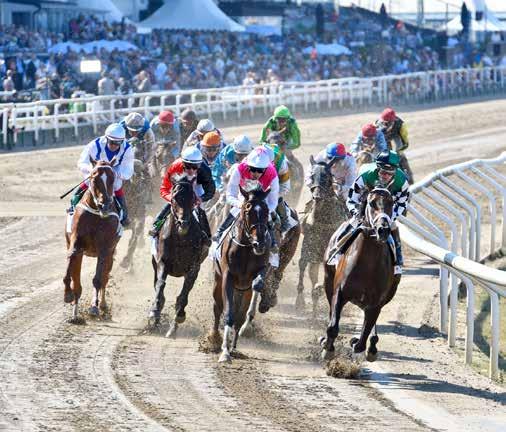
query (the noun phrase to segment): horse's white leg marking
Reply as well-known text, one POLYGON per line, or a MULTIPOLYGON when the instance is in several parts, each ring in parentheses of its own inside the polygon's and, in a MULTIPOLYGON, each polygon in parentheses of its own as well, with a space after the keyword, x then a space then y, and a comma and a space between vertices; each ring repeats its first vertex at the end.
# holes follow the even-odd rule
POLYGON ((232 330, 231 326, 225 325, 224 330, 222 347, 222 352, 219 358, 219 362, 226 362, 231 360, 231 356, 230 355, 228 346, 230 337, 232 330))
POLYGON ((258 301, 259 293, 258 291, 253 291, 253 293, 247 313, 246 320, 242 326, 239 332, 239 336, 242 336, 246 330, 249 326, 255 315, 255 313, 258 301))

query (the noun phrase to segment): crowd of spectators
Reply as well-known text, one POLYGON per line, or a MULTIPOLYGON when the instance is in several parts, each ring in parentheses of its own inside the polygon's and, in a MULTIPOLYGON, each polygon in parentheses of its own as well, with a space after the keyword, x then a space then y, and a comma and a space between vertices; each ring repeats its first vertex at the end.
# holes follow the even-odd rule
MULTIPOLYGON (((80 92, 105 95, 119 93, 142 92, 158 89, 208 88, 280 81, 301 81, 358 76, 362 77, 441 69, 444 65, 440 55, 435 32, 429 33, 408 27, 401 22, 389 21, 383 16, 351 8, 342 8, 340 15, 327 11, 323 30, 317 37, 315 31, 304 31, 288 25, 282 36, 263 36, 251 33, 155 30, 148 36, 137 33, 134 25, 123 22, 108 23, 92 16, 81 16, 70 21, 66 34, 57 34, 46 31, 32 31, 16 26, 0 26, 0 49, 4 54, 4 60, 0 67, 0 81, 4 92, 28 93, 27 99, 34 97, 34 90, 40 99, 67 98, 80 92), (126 40, 136 45, 140 49, 124 52, 95 49, 91 54, 69 50, 65 53, 49 54, 51 46, 66 41, 82 43, 97 39, 126 40), (351 55, 321 55, 316 48, 316 43, 337 43, 350 48, 351 55), (79 72, 80 61, 85 58, 100 59, 102 66, 102 75, 84 75, 79 72), (309 46, 309 53, 302 52, 309 46)), ((453 68, 471 65, 476 58, 476 52, 454 59, 453 68)), ((291 11, 290 18, 295 23, 302 17, 314 16, 313 10, 300 8, 291 11)), ((1 97, 4 101, 17 96, 4 93, 1 97)))

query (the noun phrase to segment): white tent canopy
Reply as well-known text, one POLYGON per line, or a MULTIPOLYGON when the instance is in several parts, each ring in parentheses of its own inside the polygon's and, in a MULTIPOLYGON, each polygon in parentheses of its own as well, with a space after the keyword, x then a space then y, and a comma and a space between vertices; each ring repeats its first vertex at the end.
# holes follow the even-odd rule
MULTIPOLYGON (((337 56, 345 54, 347 55, 351 54, 350 49, 345 46, 335 43, 333 44, 316 44, 316 50, 317 54, 325 56, 326 55, 332 55, 337 56)), ((313 51, 314 47, 310 46, 303 49, 303 53, 309 54, 313 51)))
POLYGON ((172 0, 167 2, 151 16, 138 24, 138 31, 143 32, 158 28, 169 29, 204 30, 244 31, 246 29, 234 21, 221 11, 215 3, 211 0, 172 0))
MULTIPOLYGON (((472 3, 467 7, 471 15, 470 26, 470 32, 498 32, 506 31, 506 24, 499 20, 492 10, 488 9, 483 10, 483 18, 479 21, 475 21, 475 13, 476 9, 481 9, 482 5, 477 0, 475 4, 472 3)), ((460 14, 444 25, 448 34, 452 35, 462 31, 462 26, 460 14)))

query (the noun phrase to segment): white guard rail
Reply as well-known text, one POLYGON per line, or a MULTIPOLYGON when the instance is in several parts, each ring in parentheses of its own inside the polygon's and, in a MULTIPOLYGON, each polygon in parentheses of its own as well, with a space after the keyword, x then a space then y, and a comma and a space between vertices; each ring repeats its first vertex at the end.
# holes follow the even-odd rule
POLYGON ((408 217, 400 217, 401 237, 404 243, 440 264, 440 331, 448 335, 448 344, 452 347, 456 345, 458 289, 459 280, 465 285, 467 293, 466 316, 465 361, 469 365, 472 361, 474 334, 474 311, 475 285, 480 285, 490 297, 491 309, 491 329, 489 375, 492 379, 497 379, 499 372, 498 366, 500 335, 500 306, 499 299, 506 296, 506 272, 491 268, 477 262, 506 250, 506 177, 496 169, 506 162, 506 151, 494 159, 478 159, 454 165, 437 171, 411 186, 412 199, 408 207, 408 217), (489 217, 490 230, 483 230, 485 216, 489 217), (488 237, 487 245, 481 245, 481 237, 488 237), (449 306, 448 308, 448 277, 450 281, 449 306), (499 204, 501 204, 502 218, 498 217, 499 204), (446 233, 450 233, 450 238, 446 239, 446 233), (483 204, 483 199, 487 201, 488 206, 483 204), (499 228, 500 235, 496 236, 499 228))
POLYGON ((506 88, 506 67, 488 67, 490 68, 444 70, 366 78, 348 78, 309 82, 283 82, 274 84, 177 91, 163 91, 125 95, 99 96, 39 101, 31 103, 15 103, 0 104, 1 124, 1 137, 5 144, 9 138, 16 144, 20 133, 33 132, 36 143, 42 130, 54 131, 54 138, 58 139, 63 128, 73 129, 75 136, 79 136, 79 129, 85 126, 92 127, 95 133, 99 132, 99 126, 115 121, 133 110, 141 111, 148 119, 165 109, 171 109, 177 114, 187 107, 194 109, 199 115, 211 118, 218 114, 224 118, 233 115, 239 118, 243 116, 254 116, 260 109, 266 117, 277 104, 284 104, 294 109, 298 106, 306 111, 317 111, 338 107, 378 103, 384 105, 403 102, 427 102, 480 94, 495 93, 506 88))

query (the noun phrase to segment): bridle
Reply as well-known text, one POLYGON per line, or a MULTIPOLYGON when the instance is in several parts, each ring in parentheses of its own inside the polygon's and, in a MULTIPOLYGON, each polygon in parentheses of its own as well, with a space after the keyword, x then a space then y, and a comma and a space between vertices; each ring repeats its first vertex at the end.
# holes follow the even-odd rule
MULTIPOLYGON (((83 202, 79 202, 78 206, 91 213, 99 216, 102 218, 107 218, 113 216, 119 219, 119 215, 113 211, 109 211, 105 212, 100 209, 100 204, 94 190, 91 186, 89 189, 93 202, 96 208, 93 208, 83 202)), ((107 185, 101 175, 94 178, 100 177, 100 180, 103 182, 107 203, 112 203, 112 196, 108 193, 107 189, 107 185)), ((114 177, 115 173, 111 165, 101 165, 94 168, 93 172, 103 168, 111 170, 114 177)))
MULTIPOLYGON (((192 212, 190 210, 190 217, 179 217, 176 212, 174 202, 179 207, 181 207, 177 201, 175 200, 175 196, 179 194, 179 189, 171 199, 171 214, 174 220, 175 226, 179 227, 190 223, 191 217, 192 212)), ((178 181, 174 186, 175 189, 178 186, 187 185, 191 189, 193 184, 189 181, 178 181)), ((194 195, 193 198, 192 205, 194 201, 194 195)), ((193 190, 191 190, 191 191, 193 195, 193 190)))
MULTIPOLYGON (((245 215, 242 219, 243 231, 247 239, 248 243, 242 243, 238 240, 236 235, 232 235, 232 241, 236 244, 241 247, 253 247, 253 243, 256 242, 251 233, 255 227, 265 227, 265 232, 269 234, 268 224, 264 222, 258 222, 253 224, 249 224, 247 220, 246 215, 250 210, 247 213, 245 209, 243 214, 245 215)), ((252 204, 252 210, 254 207, 250 200, 243 205, 249 204, 247 203, 252 204)))
POLYGON ((379 232, 379 228, 385 228, 378 224, 379 221, 384 220, 387 222, 389 230, 391 229, 392 221, 392 216, 383 211, 373 214, 371 204, 370 206, 371 198, 372 194, 378 194, 382 196, 386 196, 391 197, 390 191, 386 188, 381 187, 376 187, 370 191, 367 197, 367 203, 365 211, 365 219, 370 227, 375 233, 377 238, 380 239, 379 232))

